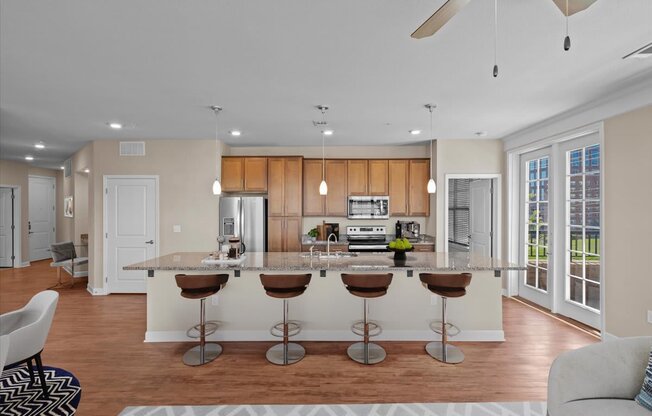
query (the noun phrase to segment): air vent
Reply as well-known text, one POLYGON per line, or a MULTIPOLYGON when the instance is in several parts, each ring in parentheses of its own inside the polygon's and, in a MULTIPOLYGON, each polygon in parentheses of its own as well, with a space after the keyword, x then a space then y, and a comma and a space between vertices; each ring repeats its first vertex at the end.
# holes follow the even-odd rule
POLYGON ((652 43, 651 43, 623 57, 623 59, 635 58, 640 59, 652 57, 652 43))
POLYGON ((145 142, 120 142, 120 156, 145 156, 145 142))
POLYGON ((72 163, 71 159, 67 159, 64 163, 64 177, 70 177, 71 175, 72 167, 72 163))

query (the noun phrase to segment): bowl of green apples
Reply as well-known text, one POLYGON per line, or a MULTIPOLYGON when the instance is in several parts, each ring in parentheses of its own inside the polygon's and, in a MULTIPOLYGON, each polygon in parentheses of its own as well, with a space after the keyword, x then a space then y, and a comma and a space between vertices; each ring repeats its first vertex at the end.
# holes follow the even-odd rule
POLYGON ((394 260, 405 261, 407 257, 406 256, 406 252, 412 251, 414 249, 411 243, 405 238, 397 238, 389 243, 387 247, 389 250, 394 252, 394 260))

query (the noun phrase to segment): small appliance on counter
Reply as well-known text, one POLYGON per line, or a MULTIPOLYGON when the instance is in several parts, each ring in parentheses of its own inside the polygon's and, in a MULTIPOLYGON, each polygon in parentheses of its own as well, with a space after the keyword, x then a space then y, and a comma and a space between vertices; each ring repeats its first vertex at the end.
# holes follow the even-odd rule
POLYGON ((408 240, 413 242, 418 240, 420 236, 420 224, 416 222, 412 221, 397 221, 395 228, 395 234, 396 238, 407 238, 408 240))

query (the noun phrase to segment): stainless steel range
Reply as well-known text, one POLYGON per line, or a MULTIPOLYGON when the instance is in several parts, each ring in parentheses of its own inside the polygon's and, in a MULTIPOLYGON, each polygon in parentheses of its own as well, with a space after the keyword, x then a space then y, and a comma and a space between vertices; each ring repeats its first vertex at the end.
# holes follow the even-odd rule
POLYGON ((384 252, 389 251, 387 248, 387 230, 386 226, 346 226, 346 233, 349 244, 349 252, 384 252))

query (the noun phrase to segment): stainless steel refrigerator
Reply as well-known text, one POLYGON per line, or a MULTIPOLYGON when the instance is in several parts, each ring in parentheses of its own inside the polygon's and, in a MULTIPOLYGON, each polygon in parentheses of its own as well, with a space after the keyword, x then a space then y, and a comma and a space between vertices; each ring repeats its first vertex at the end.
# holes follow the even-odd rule
POLYGON ((261 196, 233 196, 233 197, 220 197, 220 227, 219 231, 221 236, 228 238, 232 236, 240 237, 241 241, 245 246, 246 252, 262 252, 267 251, 267 212, 266 199, 261 196))

